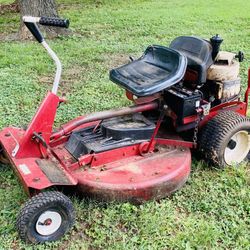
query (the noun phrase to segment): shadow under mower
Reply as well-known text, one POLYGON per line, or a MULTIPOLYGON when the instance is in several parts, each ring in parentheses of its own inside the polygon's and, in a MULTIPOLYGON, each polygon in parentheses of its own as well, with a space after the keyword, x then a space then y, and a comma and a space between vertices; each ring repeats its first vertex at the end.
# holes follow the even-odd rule
POLYGON ((98 199, 139 202, 166 197, 183 186, 190 174, 191 162, 191 149, 198 149, 210 163, 220 168, 239 164, 246 159, 250 148, 250 120, 246 117, 250 84, 249 69, 248 84, 244 101, 240 100, 241 85, 239 75, 239 63, 235 58, 241 62, 244 56, 242 52, 236 54, 220 51, 221 38, 217 35, 208 41, 197 37, 187 36, 178 37, 172 41, 169 47, 154 45, 149 46, 140 58, 110 71, 110 80, 126 89, 126 96, 133 102, 134 106, 94 113, 76 118, 57 129, 52 129, 58 105, 64 102, 57 94, 62 69, 60 61, 45 41, 36 24, 68 28, 69 21, 55 18, 23 16, 23 21, 39 43, 43 46, 55 62, 57 69, 53 87, 42 102, 27 129, 12 127, 4 128, 0 133, 0 149, 1 161, 12 165, 25 190, 32 198, 25 203, 17 219, 17 229, 22 240, 34 243, 57 240, 63 236, 74 224, 75 216, 73 205, 69 198, 59 191, 47 191, 52 187, 74 188, 79 192, 98 199))

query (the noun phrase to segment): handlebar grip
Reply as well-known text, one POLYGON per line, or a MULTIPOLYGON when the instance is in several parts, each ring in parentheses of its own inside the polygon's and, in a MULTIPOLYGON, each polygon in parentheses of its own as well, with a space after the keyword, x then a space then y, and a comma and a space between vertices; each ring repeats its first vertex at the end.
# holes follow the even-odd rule
POLYGON ((39 21, 39 24, 47 26, 51 26, 67 28, 69 27, 69 20, 67 19, 63 19, 51 17, 41 17, 39 21))

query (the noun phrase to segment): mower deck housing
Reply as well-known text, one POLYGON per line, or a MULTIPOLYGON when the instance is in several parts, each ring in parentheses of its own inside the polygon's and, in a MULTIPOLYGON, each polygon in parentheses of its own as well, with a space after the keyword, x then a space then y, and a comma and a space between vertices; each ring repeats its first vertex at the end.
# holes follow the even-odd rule
POLYGON ((141 143, 98 153, 92 155, 88 154, 77 160, 68 151, 65 147, 68 137, 58 143, 51 145, 49 154, 46 159, 42 159, 34 157, 16 159, 13 155, 13 150, 20 142, 25 131, 18 128, 9 127, 0 132, 0 140, 6 156, 10 161, 12 166, 17 173, 28 194, 32 195, 38 191, 53 186, 73 186, 85 194, 99 199, 125 201, 140 202, 151 199, 159 199, 168 195, 181 187, 186 181, 190 173, 191 161, 191 154, 189 148, 161 145, 156 146, 153 152, 143 155, 139 153, 141 143))

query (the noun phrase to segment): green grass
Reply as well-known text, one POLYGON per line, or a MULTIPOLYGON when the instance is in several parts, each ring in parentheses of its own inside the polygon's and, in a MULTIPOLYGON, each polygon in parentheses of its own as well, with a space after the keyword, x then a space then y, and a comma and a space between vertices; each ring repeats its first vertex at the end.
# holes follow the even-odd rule
MULTIPOLYGON (((218 32, 224 39, 222 49, 236 52, 243 49, 247 58, 241 65, 241 73, 243 89, 246 85, 250 53, 249 44, 250 28, 250 2, 243 0, 234 1, 230 0, 206 1, 193 0, 183 1, 165 0, 153 1, 132 0, 126 1, 117 0, 83 1, 59 0, 60 14, 71 19, 72 36, 59 38, 49 42, 58 53, 63 62, 64 70, 60 93, 66 93, 68 104, 60 107, 56 123, 59 124, 84 113, 126 105, 129 103, 124 96, 124 92, 108 80, 108 70, 126 62, 129 55, 139 56, 149 44, 157 44, 168 45, 171 40, 180 35, 197 35, 207 39, 218 32)), ((139 206, 128 204, 102 203, 91 200, 82 200, 72 197, 77 213, 76 226, 61 241, 44 245, 35 246, 35 249, 250 249, 250 177, 249 166, 223 171, 214 170, 202 162, 193 161, 192 172, 188 182, 182 189, 171 197, 158 202, 152 201, 139 206)), ((1 41, 0 46, 0 128, 10 125, 23 126, 28 123, 53 80, 53 65, 44 52, 35 42, 15 42, 1 41)), ((9 166, 0 166, 0 249, 34 249, 34 247, 23 244, 19 239, 14 226, 16 217, 21 205, 27 199, 16 177, 9 166)), ((7 13, 0 16, 0 37, 5 37, 18 30, 19 14, 7 13)), ((8 1, 0 0, 0 4, 8 1)))

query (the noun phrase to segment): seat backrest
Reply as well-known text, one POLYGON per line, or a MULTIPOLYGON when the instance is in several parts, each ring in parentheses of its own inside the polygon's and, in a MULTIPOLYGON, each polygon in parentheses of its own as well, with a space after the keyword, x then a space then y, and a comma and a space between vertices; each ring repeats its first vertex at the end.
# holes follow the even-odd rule
POLYGON ((201 84, 206 82, 207 70, 213 63, 212 54, 212 48, 211 43, 207 41, 197 37, 187 36, 180 36, 173 40, 170 45, 170 48, 174 49, 178 51, 187 57, 188 61, 187 69, 190 69, 196 71, 198 75, 197 80, 197 84, 201 84))

